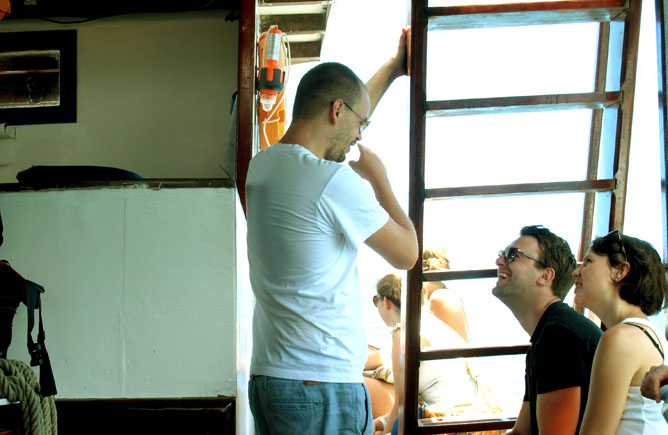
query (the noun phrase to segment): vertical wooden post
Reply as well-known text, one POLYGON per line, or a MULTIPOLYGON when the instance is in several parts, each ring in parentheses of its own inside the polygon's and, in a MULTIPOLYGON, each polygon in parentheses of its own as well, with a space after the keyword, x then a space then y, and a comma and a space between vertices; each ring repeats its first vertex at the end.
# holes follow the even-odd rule
POLYGON ((425 164, 426 77, 427 4, 425 0, 411 0, 411 28, 409 44, 410 98, 410 152, 409 213, 417 233, 420 257, 413 268, 408 273, 406 290, 402 296, 402 305, 406 308, 402 311, 404 327, 402 331, 404 363, 404 397, 403 416, 399 422, 399 434, 413 433, 418 423, 418 378, 420 342, 420 321, 422 278, 423 222, 424 218, 425 164))
POLYGON ((622 55, 621 84, 621 90, 623 94, 623 100, 620 104, 614 163, 614 174, 617 184, 613 192, 609 225, 610 229, 618 228, 623 231, 624 214, 627 190, 628 171, 632 122, 639 37, 642 0, 632 0, 626 19, 626 24, 624 30, 624 43, 622 55))
POLYGON ((238 57, 237 131, 237 160, 236 164, 237 172, 236 181, 240 199, 245 214, 246 210, 245 195, 245 186, 248 167, 253 151, 255 140, 255 75, 256 53, 256 12, 257 0, 241 2, 239 26, 238 57))

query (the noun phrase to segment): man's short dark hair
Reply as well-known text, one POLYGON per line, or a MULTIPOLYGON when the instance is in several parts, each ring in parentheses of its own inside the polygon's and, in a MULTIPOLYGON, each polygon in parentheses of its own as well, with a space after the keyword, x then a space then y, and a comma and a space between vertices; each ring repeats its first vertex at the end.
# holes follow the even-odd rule
POLYGON ((296 92, 292 119, 311 119, 325 107, 341 97, 348 105, 354 105, 358 103, 365 85, 353 71, 345 65, 334 62, 327 62, 318 65, 307 72, 300 81, 296 92))
POLYGON ((535 266, 539 268, 549 267, 555 270, 555 276, 552 289, 554 294, 563 300, 575 281, 572 273, 575 269, 577 264, 567 241, 551 232, 550 230, 540 225, 524 226, 520 232, 520 236, 531 236, 536 238, 538 242, 540 250, 539 259, 542 264, 535 263, 535 266))

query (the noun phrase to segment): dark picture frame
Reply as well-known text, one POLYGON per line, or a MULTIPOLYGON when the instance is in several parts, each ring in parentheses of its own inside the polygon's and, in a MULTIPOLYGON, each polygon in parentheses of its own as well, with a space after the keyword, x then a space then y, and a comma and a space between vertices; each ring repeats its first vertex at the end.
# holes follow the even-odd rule
MULTIPOLYGON (((76 123, 77 61, 77 35, 76 30, 55 30, 57 31, 0 32, 0 56, 7 58, 13 52, 57 52, 57 72, 49 74, 57 75, 59 104, 48 106, 4 107, 0 104, 0 124, 19 125, 57 123, 76 123)), ((0 90, 2 89, 3 72, 6 76, 4 82, 9 83, 9 76, 15 76, 11 80, 17 81, 15 70, 11 74, 5 70, 9 67, 0 62, 0 90)), ((25 73, 26 79, 30 73, 25 73)))

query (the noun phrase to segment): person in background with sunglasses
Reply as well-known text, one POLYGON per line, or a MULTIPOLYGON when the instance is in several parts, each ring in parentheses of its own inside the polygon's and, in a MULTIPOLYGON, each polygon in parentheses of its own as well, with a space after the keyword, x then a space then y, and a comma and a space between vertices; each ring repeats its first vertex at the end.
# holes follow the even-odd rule
POLYGON ((663 365, 665 361, 664 355, 668 346, 664 334, 647 318, 663 308, 668 292, 668 285, 663 264, 659 255, 649 243, 630 236, 622 236, 617 229, 604 236, 594 239, 581 264, 574 272, 575 282, 575 303, 588 308, 598 316, 607 329, 601 339, 595 355, 587 406, 580 434, 604 434, 653 435, 668 434, 668 427, 661 413, 661 405, 641 395, 641 385, 644 375, 654 366, 663 365))
POLYGON ((577 265, 567 242, 542 226, 526 226, 520 230, 520 237, 499 253, 496 263, 498 269, 496 285, 491 292, 509 308, 522 327, 531 337, 531 345, 526 356, 525 395, 515 426, 508 434, 575 434, 579 430, 587 401, 591 371, 596 347, 602 334, 598 326, 562 301, 574 283, 572 273, 577 265))
MULTIPOLYGON (((463 301, 457 292, 449 288, 441 281, 426 282, 422 283, 422 304, 424 309, 428 309, 430 318, 434 316, 452 329, 463 339, 465 343, 458 343, 458 347, 469 342, 469 327, 466 312, 463 301)), ((370 394, 374 419, 389 413, 395 403, 394 384, 391 362, 391 357, 388 349, 371 348, 365 367, 365 382, 370 394)), ((444 248, 426 247, 422 255, 422 263, 423 271, 442 271, 451 269, 444 248)), ((373 296, 373 304, 377 307, 382 298, 379 294, 373 296)), ((389 326, 394 328, 394 324, 389 326)), ((399 306, 398 302, 394 305, 399 306)))
MULTIPOLYGON (((462 358, 456 359, 422 361, 420 365, 418 391, 420 403, 443 412, 447 415, 451 412, 465 413, 472 410, 476 397, 475 383, 469 374, 466 363, 462 358)), ((401 358, 400 328, 401 316, 401 295, 402 281, 401 276, 395 273, 390 273, 381 278, 376 285, 377 293, 372 300, 386 325, 391 328, 392 342, 392 368, 399 366, 401 358)), ((421 315, 421 348, 445 349, 465 347, 467 343, 458 333, 428 310, 423 308, 421 315)), ((374 435, 392 433, 397 419, 400 401, 396 399, 390 412, 374 419, 374 435)), ((403 381, 400 370, 393 370, 395 398, 402 398, 403 381)))

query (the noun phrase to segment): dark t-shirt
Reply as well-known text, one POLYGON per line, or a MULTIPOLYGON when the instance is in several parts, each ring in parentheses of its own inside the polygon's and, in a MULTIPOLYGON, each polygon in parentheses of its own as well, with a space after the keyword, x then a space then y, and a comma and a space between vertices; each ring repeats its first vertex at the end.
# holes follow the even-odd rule
POLYGON ((531 434, 539 434, 536 412, 537 395, 571 387, 581 386, 580 409, 577 429, 579 430, 586 404, 594 355, 602 330, 594 323, 564 303, 558 301, 547 308, 541 318, 531 338, 531 344, 526 357, 525 392, 524 400, 530 403, 531 434))

